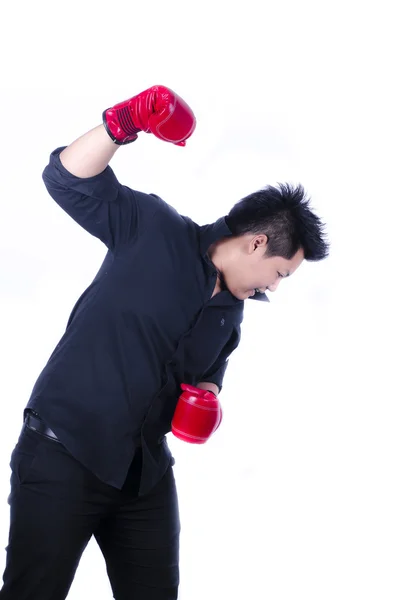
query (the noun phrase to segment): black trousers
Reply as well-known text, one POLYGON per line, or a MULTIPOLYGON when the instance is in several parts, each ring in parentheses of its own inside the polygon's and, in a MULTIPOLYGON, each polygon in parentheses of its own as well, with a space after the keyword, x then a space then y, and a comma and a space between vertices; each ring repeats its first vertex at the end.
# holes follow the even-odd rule
POLYGON ((11 458, 11 492, 8 499, 10 507, 10 526, 6 565, 3 577, 4 584, 0 592, 0 600, 64 600, 67 596, 82 554, 92 536, 96 539, 105 559, 108 574, 115 600, 176 600, 178 595, 179 575, 179 540, 180 528, 178 502, 172 464, 162 479, 146 496, 138 497, 137 493, 142 463, 141 449, 133 460, 123 490, 118 490, 102 482, 73 458, 62 444, 29 429, 25 424, 11 458))

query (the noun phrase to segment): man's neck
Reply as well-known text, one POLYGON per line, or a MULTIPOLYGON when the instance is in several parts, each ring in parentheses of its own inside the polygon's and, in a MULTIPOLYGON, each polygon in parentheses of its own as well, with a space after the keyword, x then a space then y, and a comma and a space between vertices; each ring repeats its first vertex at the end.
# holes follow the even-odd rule
POLYGON ((223 289, 222 283, 220 279, 219 275, 218 275, 214 289, 211 297, 213 297, 217 294, 221 292, 223 289))

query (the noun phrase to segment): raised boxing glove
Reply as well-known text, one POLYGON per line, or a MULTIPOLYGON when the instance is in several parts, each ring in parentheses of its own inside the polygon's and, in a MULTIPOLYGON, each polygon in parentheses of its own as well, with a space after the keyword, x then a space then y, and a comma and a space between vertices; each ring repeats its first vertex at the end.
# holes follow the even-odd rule
POLYGON ((123 145, 135 141, 140 131, 151 133, 160 139, 181 146, 185 146, 186 141, 192 134, 196 126, 196 119, 191 109, 184 100, 169 88, 162 86, 153 86, 139 94, 108 109, 103 112, 103 123, 108 134, 116 144, 123 145))
POLYGON ((220 403, 216 395, 209 391, 198 388, 188 384, 180 384, 183 391, 179 398, 172 421, 171 426, 172 433, 178 438, 185 442, 200 444, 205 443, 209 438, 218 428, 222 419, 222 411, 220 403))

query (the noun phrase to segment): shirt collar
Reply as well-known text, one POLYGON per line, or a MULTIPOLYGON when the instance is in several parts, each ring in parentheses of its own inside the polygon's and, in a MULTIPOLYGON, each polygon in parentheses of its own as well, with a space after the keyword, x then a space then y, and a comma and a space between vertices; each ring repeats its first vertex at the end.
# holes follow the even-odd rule
MULTIPOLYGON (((224 237, 231 236, 232 233, 226 222, 226 217, 222 217, 213 223, 208 225, 200 226, 199 234, 200 240, 200 251, 205 260, 210 264, 213 265, 213 264, 208 255, 208 250, 213 243, 224 237)), ((269 299, 265 293, 256 292, 254 296, 249 298, 253 300, 257 300, 265 302, 269 302, 269 299)))

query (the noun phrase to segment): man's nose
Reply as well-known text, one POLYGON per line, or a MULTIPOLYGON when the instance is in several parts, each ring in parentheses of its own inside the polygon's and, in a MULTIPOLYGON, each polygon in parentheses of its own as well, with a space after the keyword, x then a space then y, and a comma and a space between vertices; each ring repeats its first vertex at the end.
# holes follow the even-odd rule
POLYGON ((278 278, 274 283, 269 286, 268 285, 268 290, 272 292, 274 292, 276 291, 280 281, 278 278))

